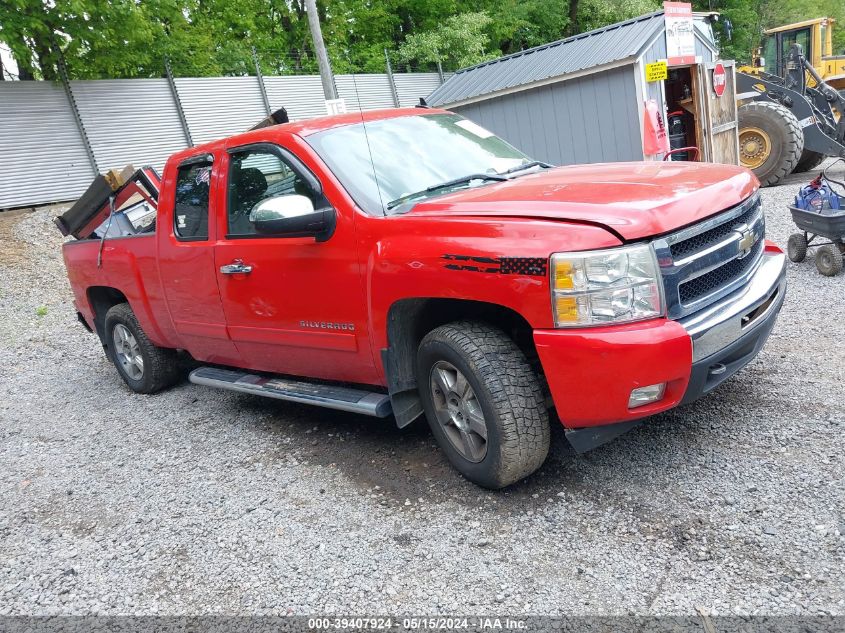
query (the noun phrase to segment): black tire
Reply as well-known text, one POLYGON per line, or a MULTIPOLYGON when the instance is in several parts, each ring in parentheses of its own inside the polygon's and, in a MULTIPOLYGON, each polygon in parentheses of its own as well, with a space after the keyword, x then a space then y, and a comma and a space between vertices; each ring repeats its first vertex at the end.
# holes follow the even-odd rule
POLYGON ((819 272, 825 276, 832 277, 840 273, 843 268, 843 256, 837 245, 832 245, 828 244, 820 247, 816 251, 816 265, 819 272))
POLYGON ((479 322, 454 322, 437 328, 426 335, 419 346, 417 361, 417 376, 419 389, 428 421, 435 438, 453 466, 469 480, 485 488, 498 489, 519 481, 537 470, 547 458, 550 440, 549 416, 538 377, 523 353, 511 339, 501 330, 479 322), (486 431, 483 456, 474 460, 465 456, 450 437, 463 434, 455 424, 450 428, 439 421, 438 409, 442 417, 447 394, 432 386, 432 379, 447 365, 462 374, 469 386, 475 411, 480 410, 486 431))
POLYGON ((803 173, 814 169, 820 165, 825 160, 826 155, 821 153, 805 149, 804 148, 798 163, 795 168, 793 173, 803 173))
POLYGON ((106 314, 104 330, 106 349, 120 376, 131 390, 137 393, 152 394, 174 384, 180 377, 180 364, 175 350, 161 348, 154 345, 148 338, 140 326, 135 315, 128 303, 124 303, 113 306, 106 314), (122 353, 115 338, 119 325, 129 331, 137 345, 137 350, 142 360, 140 375, 129 373, 139 369, 121 361, 122 353))
MULTIPOLYGON (((763 186, 775 185, 794 171, 802 155, 804 142, 803 133, 797 120, 790 110, 779 104, 763 101, 755 101, 739 106, 738 117, 740 135, 749 128, 757 128, 765 132, 771 143, 768 155, 762 163, 753 170, 763 186)), ((744 156, 741 142, 740 159, 744 156)))
POLYGON ((793 262, 799 263, 805 260, 808 246, 806 236, 802 233, 794 233, 788 238, 787 251, 788 258, 793 262))

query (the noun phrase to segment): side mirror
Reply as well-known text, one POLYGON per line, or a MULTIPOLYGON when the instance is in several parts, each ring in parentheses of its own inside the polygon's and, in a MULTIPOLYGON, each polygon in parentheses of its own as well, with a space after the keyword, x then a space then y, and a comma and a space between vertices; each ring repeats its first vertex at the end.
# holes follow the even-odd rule
POLYGON ((265 199, 255 206, 250 212, 249 219, 259 235, 287 237, 305 237, 314 236, 319 243, 329 239, 333 233, 336 225, 336 211, 331 207, 315 209, 312 200, 304 195, 292 194, 265 199))

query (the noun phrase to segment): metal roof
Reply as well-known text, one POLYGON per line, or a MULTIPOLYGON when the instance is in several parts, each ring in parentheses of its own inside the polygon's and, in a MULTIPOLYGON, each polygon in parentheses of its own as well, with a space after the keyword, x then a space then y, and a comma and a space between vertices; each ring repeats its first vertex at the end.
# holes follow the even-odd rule
POLYGON ((433 106, 446 105, 465 101, 480 96, 600 66, 635 58, 659 30, 663 28, 663 11, 659 11, 503 57, 460 70, 428 97, 427 102, 433 106))

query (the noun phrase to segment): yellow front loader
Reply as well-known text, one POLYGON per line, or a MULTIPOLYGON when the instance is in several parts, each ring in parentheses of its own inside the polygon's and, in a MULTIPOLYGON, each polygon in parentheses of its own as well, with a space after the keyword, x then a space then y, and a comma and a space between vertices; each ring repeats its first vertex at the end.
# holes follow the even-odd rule
MULTIPOLYGON (((755 56, 754 67, 740 67, 741 72, 756 73, 762 67, 767 73, 783 77, 786 71, 790 48, 795 43, 800 44, 806 60, 827 84, 840 91, 845 90, 845 54, 835 55, 832 44, 833 27, 835 22, 834 18, 817 18, 796 23, 785 25, 764 31, 764 37, 762 45, 755 56)), ((815 82, 811 80, 809 86, 814 86, 815 82)))
POLYGON ((740 162, 756 173, 764 185, 776 184, 791 173, 807 171, 816 167, 828 156, 845 157, 845 55, 834 55, 832 46, 833 18, 818 18, 766 30, 761 48, 753 54, 753 65, 740 67, 737 74, 740 162))

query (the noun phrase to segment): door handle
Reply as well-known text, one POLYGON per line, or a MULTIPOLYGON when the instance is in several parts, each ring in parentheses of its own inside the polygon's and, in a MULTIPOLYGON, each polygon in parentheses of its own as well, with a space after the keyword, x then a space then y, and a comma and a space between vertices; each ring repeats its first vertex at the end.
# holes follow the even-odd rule
POLYGON ((231 263, 220 267, 220 272, 223 274, 249 274, 253 268, 251 265, 245 265, 241 259, 236 259, 231 263))

